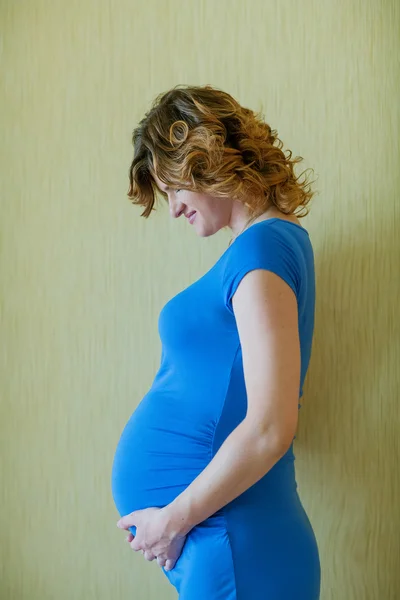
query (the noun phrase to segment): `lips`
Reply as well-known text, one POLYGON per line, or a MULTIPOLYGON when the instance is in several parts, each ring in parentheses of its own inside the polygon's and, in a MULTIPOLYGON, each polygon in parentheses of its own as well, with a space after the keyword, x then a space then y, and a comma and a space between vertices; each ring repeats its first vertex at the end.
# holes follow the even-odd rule
POLYGON ((186 217, 191 224, 192 224, 195 218, 196 212, 197 211, 192 211, 186 215, 186 217))

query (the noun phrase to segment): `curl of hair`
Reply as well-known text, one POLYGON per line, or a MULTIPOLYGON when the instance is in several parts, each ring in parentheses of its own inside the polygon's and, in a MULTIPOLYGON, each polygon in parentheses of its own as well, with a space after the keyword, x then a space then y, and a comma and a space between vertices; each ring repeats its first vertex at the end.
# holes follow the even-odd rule
POLYGON ((301 182, 300 178, 307 169, 297 177, 294 172, 294 165, 304 159, 300 157, 292 158, 292 151, 282 151, 283 144, 276 132, 262 118, 261 114, 241 106, 231 95, 208 85, 201 87, 179 85, 157 96, 150 109, 133 132, 134 157, 129 170, 130 185, 128 195, 133 204, 145 207, 141 216, 149 217, 154 207, 157 194, 167 199, 167 194, 159 190, 154 179, 154 175, 170 187, 178 187, 219 197, 227 197, 245 204, 251 217, 255 218, 272 205, 287 215, 294 214, 301 219, 309 213, 307 206, 314 194, 307 179, 301 182))

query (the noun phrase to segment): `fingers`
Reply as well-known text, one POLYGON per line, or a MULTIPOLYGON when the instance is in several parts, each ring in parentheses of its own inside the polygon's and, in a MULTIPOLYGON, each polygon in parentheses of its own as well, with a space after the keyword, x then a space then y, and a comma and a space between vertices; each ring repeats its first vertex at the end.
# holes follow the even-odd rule
MULTIPOLYGON (((156 557, 151 551, 146 551, 143 549, 138 549, 134 551, 140 551, 146 560, 150 561, 157 560, 157 564, 161 567, 164 567, 167 571, 172 569, 174 565, 174 561, 172 560, 168 560, 160 555, 160 556, 156 557)), ((133 538, 132 534, 126 538, 132 537, 133 538)))
POLYGON ((170 559, 169 558, 166 562, 165 566, 165 570, 168 571, 172 570, 174 566, 175 562, 174 560, 170 559))
POLYGON ((131 548, 135 551, 142 550, 142 548, 140 546, 140 542, 137 541, 135 537, 133 537, 133 539, 130 543, 131 548))
POLYGON ((131 526, 136 526, 137 524, 137 518, 138 516, 137 511, 135 511, 131 513, 122 517, 121 518, 117 523, 117 527, 123 529, 127 529, 131 526))
POLYGON ((159 566, 164 567, 167 571, 172 569, 174 565, 174 561, 171 559, 167 559, 161 556, 156 556, 150 551, 135 547, 135 543, 131 543, 135 540, 135 537, 130 531, 125 539, 131 546, 134 551, 140 551, 146 560, 152 561, 156 559, 159 566))
MULTIPOLYGON (((137 547, 136 546, 135 537, 130 531, 125 539, 131 546, 131 548, 135 551, 139 551, 139 549, 146 560, 151 561, 155 560, 157 557, 150 551, 146 551, 137 547)), ((165 560, 160 559, 160 563, 157 559, 158 565, 159 563, 161 567, 165 564, 165 560)))
POLYGON ((166 563, 166 559, 165 559, 160 556, 157 557, 157 562, 160 567, 164 567, 166 563))
MULTIPOLYGON (((165 558, 161 556, 161 555, 157 557, 150 551, 146 551, 142 548, 140 551, 146 560, 150 561, 157 560, 157 564, 161 567, 165 567, 167 562, 171 564, 173 561, 169 560, 169 561, 165 558)), ((170 568, 166 570, 169 570, 173 567, 170 566, 170 568)))
MULTIPOLYGON (((151 561, 152 561, 157 558, 153 553, 151 550, 146 550, 138 548, 134 548, 134 546, 132 549, 136 551, 140 551, 146 560, 151 561)), ((131 546, 132 547, 132 543, 131 546)))

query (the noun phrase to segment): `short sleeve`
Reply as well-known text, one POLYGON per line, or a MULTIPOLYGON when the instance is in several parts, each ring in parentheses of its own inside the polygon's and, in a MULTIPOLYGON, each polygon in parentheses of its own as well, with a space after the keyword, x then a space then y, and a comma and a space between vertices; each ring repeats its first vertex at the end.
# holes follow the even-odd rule
POLYGON ((241 234, 227 251, 225 267, 223 277, 223 289, 224 303, 232 313, 232 299, 243 277, 249 272, 256 269, 264 269, 273 272, 284 280, 291 288, 298 299, 300 283, 300 271, 295 246, 293 242, 294 238, 281 229, 277 230, 271 226, 259 228, 256 224, 241 234))

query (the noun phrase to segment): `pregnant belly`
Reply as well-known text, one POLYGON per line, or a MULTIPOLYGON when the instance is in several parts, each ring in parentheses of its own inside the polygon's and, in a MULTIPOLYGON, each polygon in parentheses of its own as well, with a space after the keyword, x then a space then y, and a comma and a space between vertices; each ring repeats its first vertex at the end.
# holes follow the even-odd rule
POLYGON ((123 431, 118 444, 113 461, 111 481, 113 498, 118 511, 122 515, 138 510, 154 506, 161 507, 170 503, 195 479, 212 458, 212 444, 215 421, 210 417, 200 413, 192 403, 188 404, 177 403, 176 399, 149 393, 141 402, 130 418, 123 431))

